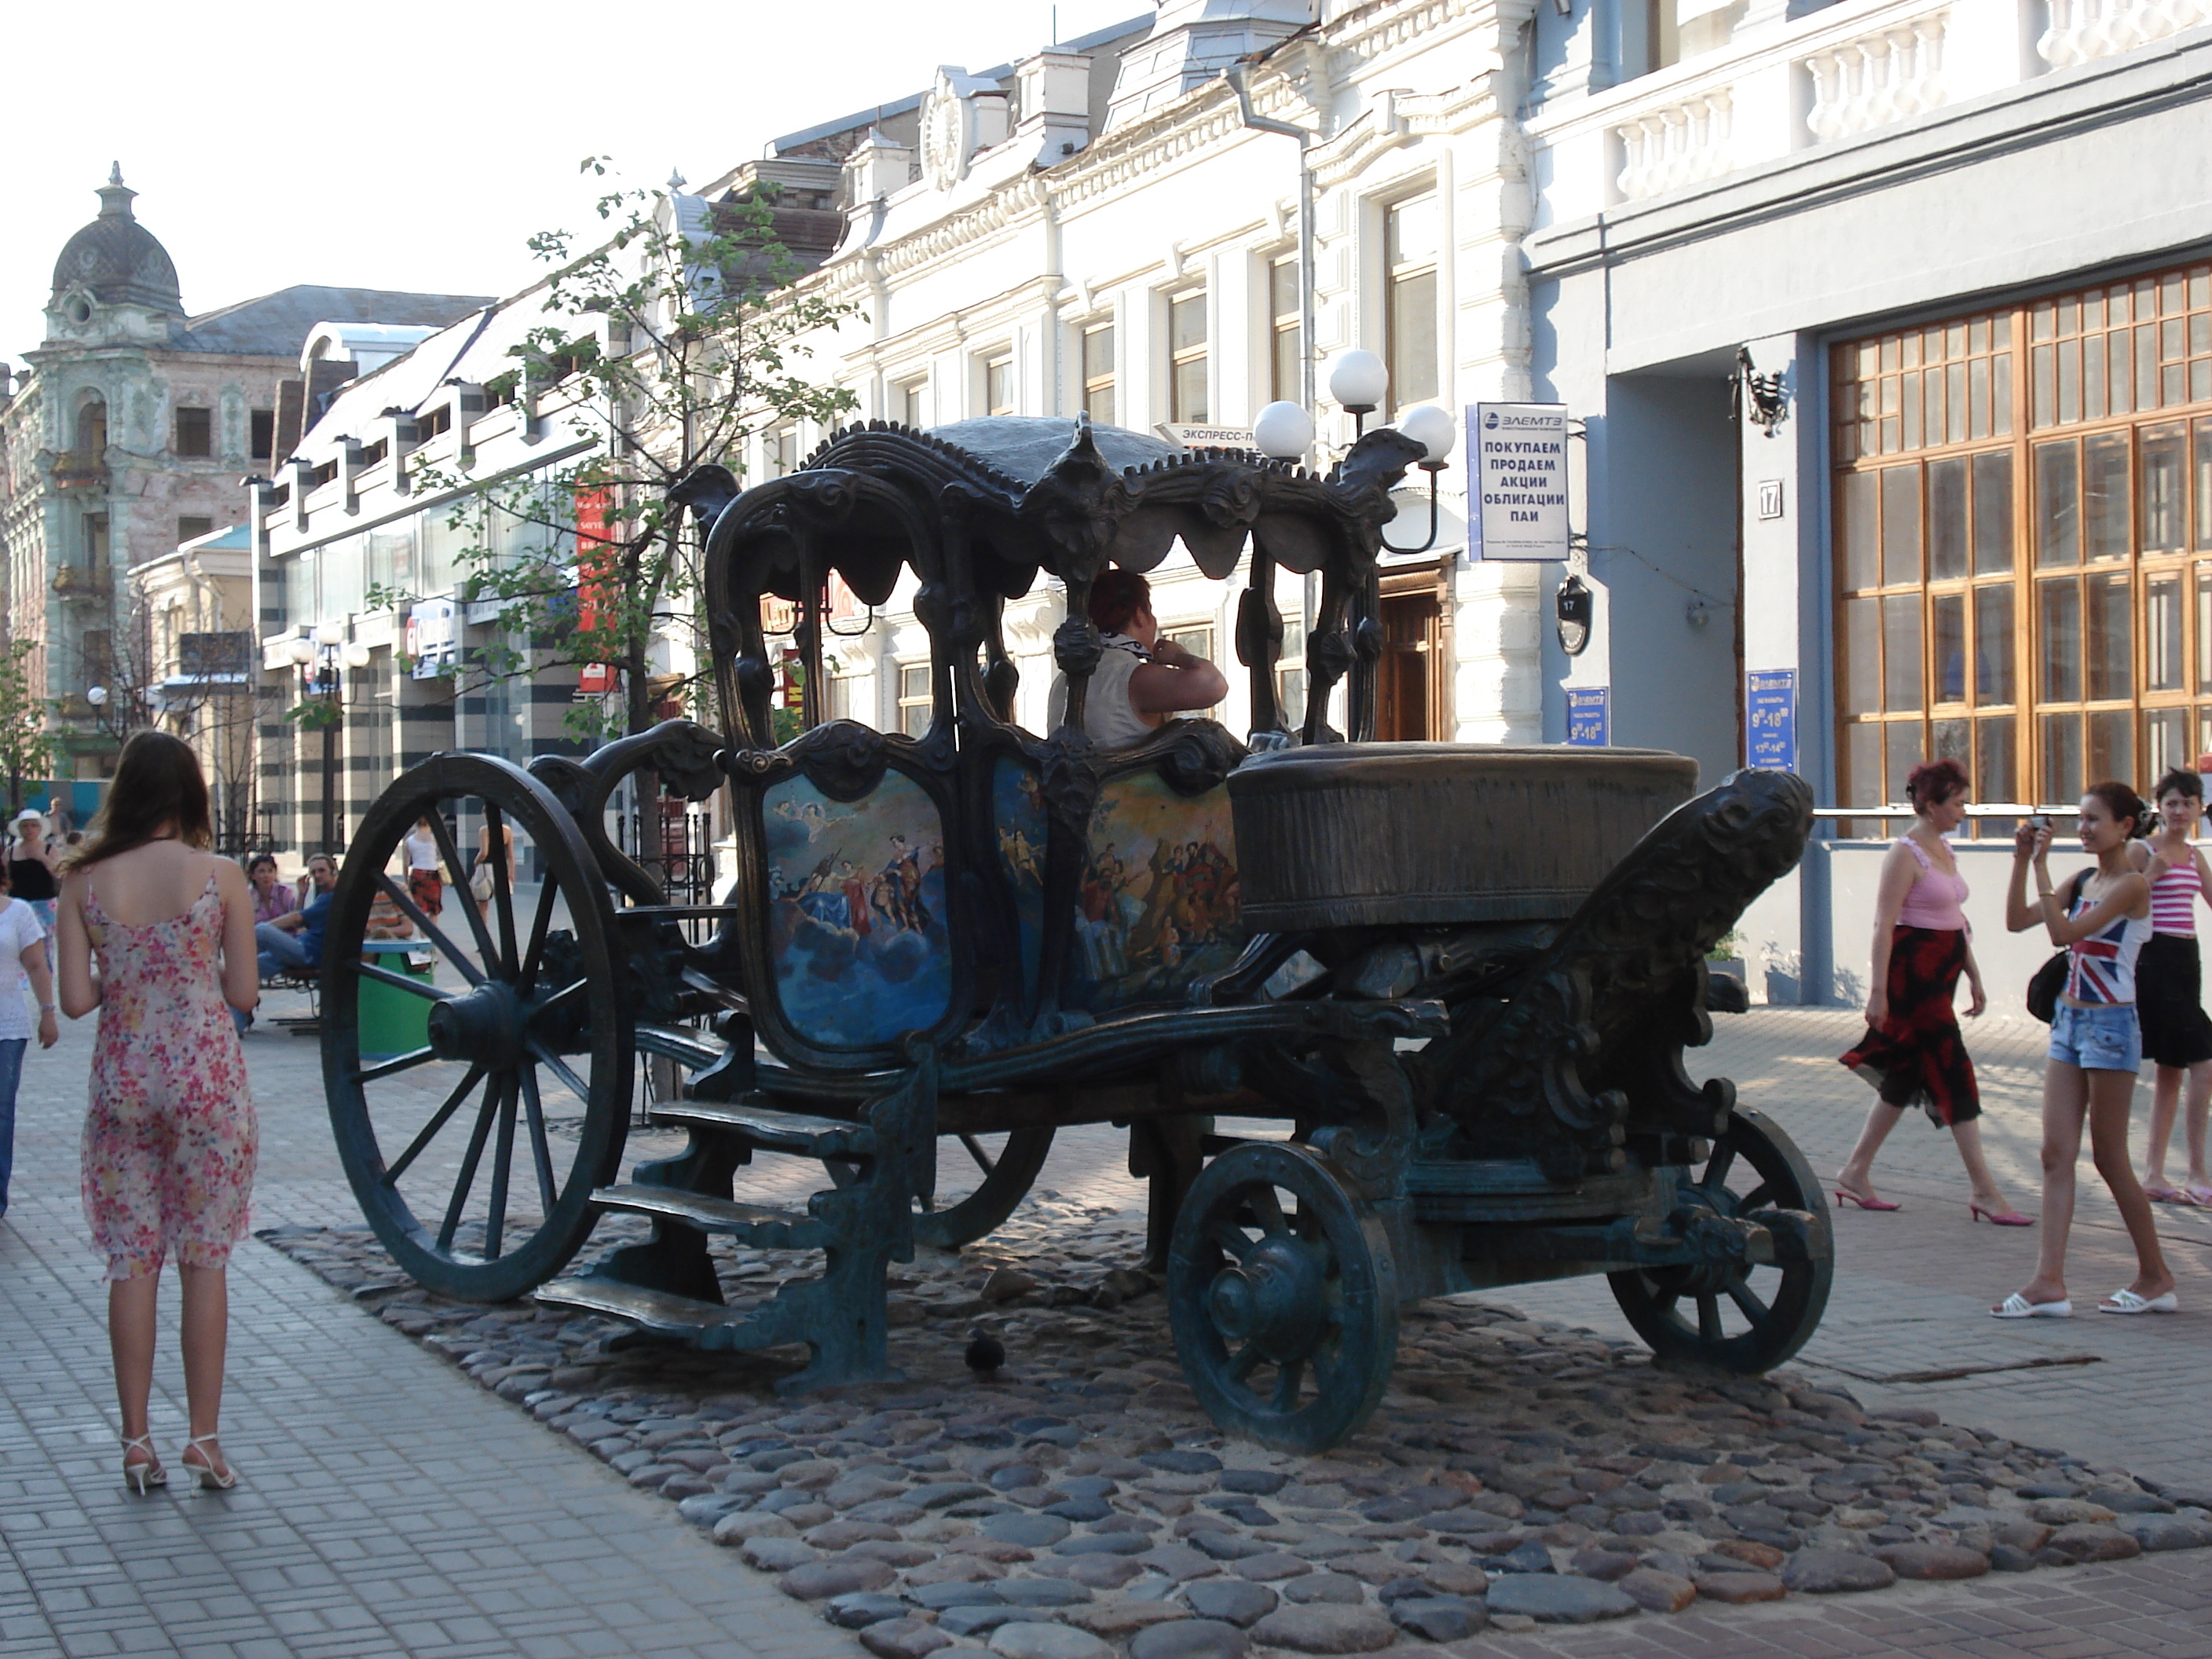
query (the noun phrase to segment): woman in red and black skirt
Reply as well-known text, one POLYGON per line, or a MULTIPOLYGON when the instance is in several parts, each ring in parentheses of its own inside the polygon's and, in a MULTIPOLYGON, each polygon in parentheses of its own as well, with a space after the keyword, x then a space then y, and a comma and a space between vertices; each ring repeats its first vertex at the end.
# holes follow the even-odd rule
POLYGON ((1962 971, 1970 988, 1969 1018, 1979 1016, 1987 1006, 1962 907, 1968 890, 1945 836, 1964 821, 1968 779, 1957 762, 1943 758, 1915 767, 1906 786, 1917 817, 1911 830, 1892 846, 1882 866, 1876 908, 1865 1037, 1840 1060, 1876 1087, 1879 1098, 1835 1184, 1836 1198, 1869 1210, 1890 1211, 1902 1206, 1879 1198, 1870 1183, 1873 1159, 1908 1107, 1920 1105, 1937 1125, 1950 1128, 1972 1186, 1969 1215, 2002 1225, 2028 1225, 2033 1218, 2012 1212, 1990 1170, 1980 1143, 1978 1081, 1957 1023, 1954 1000, 1962 971))

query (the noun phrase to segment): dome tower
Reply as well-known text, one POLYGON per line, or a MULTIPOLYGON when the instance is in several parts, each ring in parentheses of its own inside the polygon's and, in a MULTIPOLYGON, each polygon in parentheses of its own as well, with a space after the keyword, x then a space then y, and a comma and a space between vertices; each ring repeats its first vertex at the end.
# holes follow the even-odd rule
POLYGON ((50 313, 79 328, 91 322, 94 306, 133 306, 180 319, 185 313, 176 267, 162 244, 135 218, 131 203, 137 193, 123 183, 118 163, 112 166, 109 182, 97 191, 102 202, 98 216, 69 239, 54 267, 50 313))

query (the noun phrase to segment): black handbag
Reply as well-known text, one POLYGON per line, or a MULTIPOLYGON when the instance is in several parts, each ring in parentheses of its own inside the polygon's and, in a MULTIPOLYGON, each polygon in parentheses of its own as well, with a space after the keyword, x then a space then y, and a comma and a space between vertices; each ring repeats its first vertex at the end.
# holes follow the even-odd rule
MULTIPOLYGON (((2027 1008, 2033 1018, 2048 1025, 2054 1022, 2058 997, 2066 982, 2070 951, 2063 949, 2056 952, 2033 975, 2026 996, 2027 1008)), ((2078 899, 2081 884, 2088 872, 2077 872, 2069 888, 2067 907, 2069 912, 2078 899)))

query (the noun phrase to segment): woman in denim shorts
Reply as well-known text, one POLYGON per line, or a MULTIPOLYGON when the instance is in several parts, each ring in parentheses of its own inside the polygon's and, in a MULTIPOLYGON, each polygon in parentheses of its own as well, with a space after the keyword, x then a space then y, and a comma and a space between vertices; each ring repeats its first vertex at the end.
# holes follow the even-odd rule
POLYGON ((2150 878, 2130 865, 2130 842, 2150 820, 2150 808, 2124 782, 2095 784, 2080 803, 2079 833, 2082 848, 2097 860, 2096 869, 2067 885, 2071 902, 2059 898, 2046 866, 2052 830, 2029 824, 2018 831, 2007 904, 2008 927, 2017 933, 2042 923, 2052 941, 2069 952, 2069 975, 2053 1020, 2044 1085, 2042 1236, 2038 1270, 2027 1285, 1990 1311, 1998 1318, 2069 1317, 2073 1310, 2063 1278, 2084 1115, 2088 1119, 2094 1163, 2112 1195, 2139 1256, 2137 1278, 2100 1303, 2100 1311, 2123 1315, 2177 1311, 2173 1279, 2162 1259, 2150 1206, 2134 1173, 2126 1143, 2132 1097, 2142 1055, 2136 984, 2137 959, 2152 931, 2150 878), (2024 886, 2032 863, 2037 895, 2031 905, 2024 886))

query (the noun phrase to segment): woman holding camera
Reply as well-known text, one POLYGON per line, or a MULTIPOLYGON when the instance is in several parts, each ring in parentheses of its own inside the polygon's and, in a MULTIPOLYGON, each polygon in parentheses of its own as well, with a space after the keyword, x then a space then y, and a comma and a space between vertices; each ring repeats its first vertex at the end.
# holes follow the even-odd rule
POLYGON ((2110 1190, 2139 1258, 2136 1279, 2099 1303, 2100 1311, 2124 1315, 2177 1312, 2174 1280, 2162 1258, 2150 1206, 2136 1178, 2127 1147, 2128 1120, 2142 1048, 2136 1006, 2138 960, 2153 930, 2151 880, 2132 866, 2131 842, 2149 820, 2150 810, 2126 783, 2096 783, 2081 799, 2078 828, 2081 845, 2098 862, 2068 883, 2063 898, 2053 886, 2046 864, 2052 833, 2047 823, 2025 823, 2017 833, 2007 903, 2007 927, 2015 933, 2042 924, 2052 942, 2068 951, 2068 973, 2053 1020, 2044 1082, 2042 1232, 2038 1270, 2028 1284, 1990 1310, 1998 1318, 2070 1317, 2073 1310, 2063 1278, 2084 1117, 2087 1120, 2095 1167, 2110 1190), (2027 899, 2026 881, 2033 866, 2035 901, 2027 899))
POLYGON ((1910 1105, 1921 1104, 1936 1124, 1950 1129, 1971 1182, 1970 1216, 2002 1225, 2030 1225, 2032 1218, 2012 1212, 1988 1165, 1979 1139, 1978 1082, 1954 1011, 1957 985, 1963 972, 1970 988, 1969 1018, 1979 1017, 1987 1004, 1962 907, 1968 889, 1946 838, 1965 818, 1968 780, 1958 762, 1946 758, 1922 763, 1911 771, 1905 788, 1917 816, 1912 828, 1892 845, 1882 866, 1877 897, 1865 1037, 1840 1061, 1876 1087, 1879 1097, 1833 1188, 1838 1200, 1872 1211, 1893 1211, 1902 1206, 1876 1195, 1870 1181, 1873 1160, 1910 1105))

